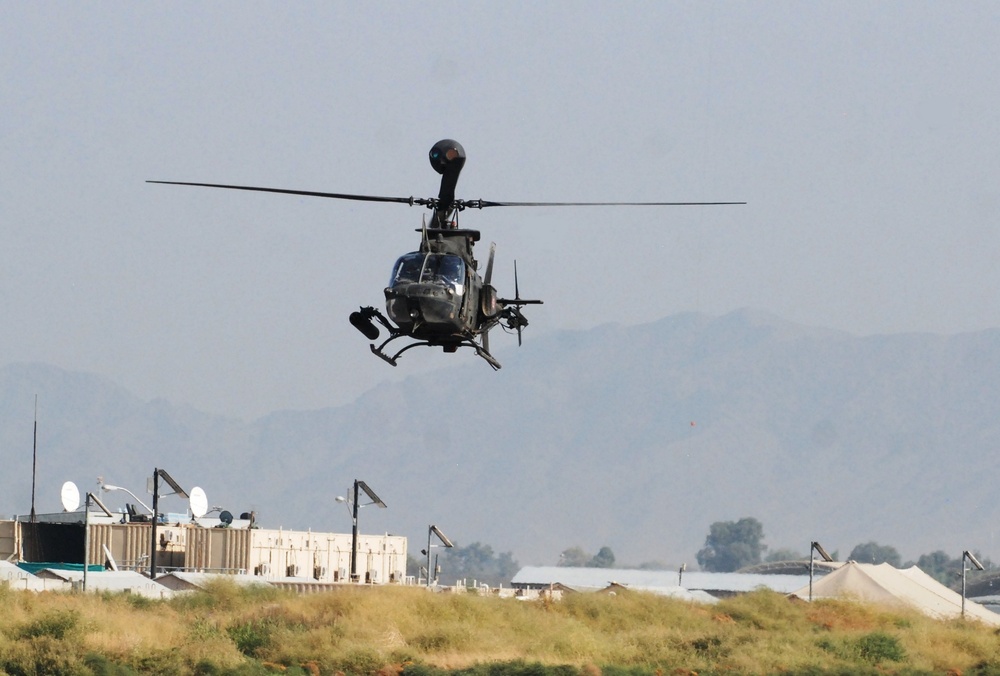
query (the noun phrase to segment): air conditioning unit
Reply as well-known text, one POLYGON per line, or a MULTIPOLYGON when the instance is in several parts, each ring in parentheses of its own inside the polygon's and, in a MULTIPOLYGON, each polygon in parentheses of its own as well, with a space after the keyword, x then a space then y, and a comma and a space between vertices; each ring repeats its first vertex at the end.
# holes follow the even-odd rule
POLYGON ((294 577, 298 576, 299 571, 299 567, 294 564, 287 566, 286 573, 287 577, 294 577))
POLYGON ((263 576, 269 574, 269 565, 266 563, 261 563, 255 567, 254 572, 255 575, 263 576))
POLYGON ((314 579, 319 580, 323 579, 326 575, 327 571, 326 567, 322 566, 314 566, 313 575, 314 579))

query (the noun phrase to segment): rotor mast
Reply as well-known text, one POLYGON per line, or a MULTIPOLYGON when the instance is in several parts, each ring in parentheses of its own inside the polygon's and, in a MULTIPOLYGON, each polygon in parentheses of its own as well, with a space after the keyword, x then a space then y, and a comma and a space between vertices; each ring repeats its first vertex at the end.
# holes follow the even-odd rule
POLYGON ((434 170, 442 176, 437 203, 434 206, 433 227, 447 229, 456 227, 450 217, 456 207, 455 192, 459 175, 464 165, 466 158, 464 149, 459 142, 449 139, 445 139, 436 143, 429 152, 429 160, 434 170))

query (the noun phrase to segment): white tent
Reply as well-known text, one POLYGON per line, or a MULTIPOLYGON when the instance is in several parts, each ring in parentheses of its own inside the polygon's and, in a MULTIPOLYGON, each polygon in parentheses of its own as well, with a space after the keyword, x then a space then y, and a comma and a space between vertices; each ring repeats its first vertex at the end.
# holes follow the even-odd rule
MULTIPOLYGON (((118 592, 126 592, 154 599, 167 598, 173 594, 172 590, 135 571, 88 571, 87 580, 87 591, 118 592)), ((83 583, 83 571, 48 568, 39 572, 37 576, 43 580, 60 580, 69 585, 83 583)))
MULTIPOLYGON (((962 596, 938 582, 915 566, 905 569, 898 569, 887 563, 877 565, 850 562, 813 583, 813 598, 852 598, 892 606, 914 608, 929 616, 941 619, 960 618, 962 609, 962 596)), ((993 626, 1000 626, 1000 616, 967 599, 965 603, 966 617, 993 626)), ((792 595, 805 599, 809 599, 809 586, 796 590, 792 595)))
POLYGON ((20 568, 15 564, 5 561, 0 561, 0 584, 6 584, 9 588, 14 589, 37 591, 44 591, 47 587, 45 581, 26 571, 20 568))
POLYGON ((693 571, 681 573, 677 571, 545 566, 527 566, 520 569, 510 583, 516 588, 541 589, 554 584, 560 584, 576 591, 605 589, 609 584, 617 583, 629 588, 694 600, 708 601, 764 588, 787 594, 800 587, 808 580, 808 575, 774 575, 693 571))
POLYGON ((256 576, 216 573, 175 571, 158 576, 156 582, 174 591, 184 591, 201 590, 205 588, 209 582, 220 580, 229 581, 239 586, 252 585, 267 586, 268 582, 256 576))

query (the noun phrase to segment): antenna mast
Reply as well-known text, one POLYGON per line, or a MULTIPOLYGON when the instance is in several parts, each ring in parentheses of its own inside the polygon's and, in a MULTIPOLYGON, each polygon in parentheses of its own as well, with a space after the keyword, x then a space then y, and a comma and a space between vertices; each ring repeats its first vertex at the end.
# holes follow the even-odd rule
POLYGON ((36 523, 35 500, 36 469, 37 465, 37 395, 36 393, 35 400, 33 443, 32 483, 30 522, 36 523))

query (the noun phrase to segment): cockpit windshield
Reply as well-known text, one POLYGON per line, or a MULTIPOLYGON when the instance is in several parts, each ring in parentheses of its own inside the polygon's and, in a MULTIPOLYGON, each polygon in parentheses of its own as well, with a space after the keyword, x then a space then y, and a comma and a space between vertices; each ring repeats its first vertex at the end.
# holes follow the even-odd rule
POLYGON ((421 282, 426 283, 442 283, 450 285, 455 293, 462 293, 464 288, 465 274, 465 262, 458 256, 447 254, 438 254, 413 252, 400 257, 395 264, 389 284, 390 287, 405 283, 421 282))

